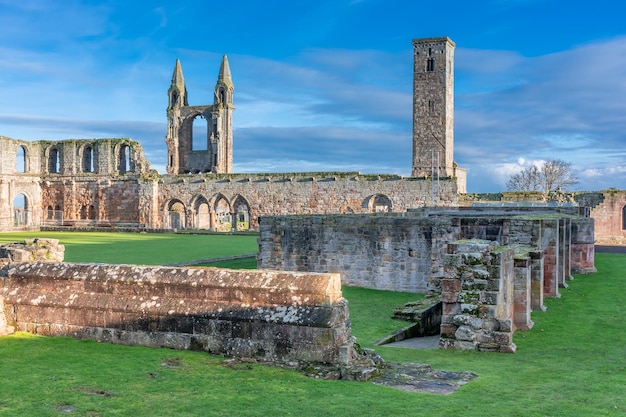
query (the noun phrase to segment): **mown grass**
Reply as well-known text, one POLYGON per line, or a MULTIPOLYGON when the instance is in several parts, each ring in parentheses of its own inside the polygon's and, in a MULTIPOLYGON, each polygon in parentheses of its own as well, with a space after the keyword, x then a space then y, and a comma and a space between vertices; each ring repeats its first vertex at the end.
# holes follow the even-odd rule
POLYGON ((46 232, 27 232, 23 233, 0 233, 0 243, 21 241, 26 238, 45 237, 58 239, 66 246, 65 261, 70 262, 86 262, 153 265, 160 264, 178 263, 193 260, 208 259, 238 254, 258 253, 257 235, 247 234, 243 235, 177 234, 115 233, 46 232))
MULTIPOLYGON (((377 346, 376 350, 388 361, 428 363, 437 369, 473 371, 480 377, 449 396, 405 392, 368 383, 311 380, 294 371, 249 364, 227 367, 222 358, 203 353, 121 346, 62 338, 44 338, 23 333, 0 338, 0 416, 56 416, 61 415, 106 416, 512 416, 623 416, 626 412, 626 337, 623 324, 624 310, 622 299, 626 289, 626 255, 600 253, 596 255, 597 274, 576 277, 560 299, 546 299, 548 311, 532 315, 535 325, 531 331, 516 333, 517 354, 503 354, 435 350, 425 351, 377 346)), ((376 340, 404 324, 388 318, 393 307, 415 297, 411 294, 344 288, 344 294, 349 301, 354 334, 362 345, 369 346, 376 340)))

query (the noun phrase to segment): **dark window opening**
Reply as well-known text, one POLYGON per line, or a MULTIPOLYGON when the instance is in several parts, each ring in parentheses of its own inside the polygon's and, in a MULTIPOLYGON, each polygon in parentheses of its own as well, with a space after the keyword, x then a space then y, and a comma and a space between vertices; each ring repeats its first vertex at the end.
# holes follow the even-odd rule
POLYGON ((83 150, 82 168, 83 172, 92 172, 94 171, 93 162, 93 148, 90 146, 86 146, 83 150))
POLYGON ((60 171, 60 157, 59 152, 57 148, 53 148, 49 150, 48 167, 48 172, 51 173, 59 173, 60 171))
POLYGON ((120 147, 119 156, 119 169, 118 169, 120 174, 124 174, 128 172, 130 172, 130 147, 127 145, 123 145, 120 147))
POLYGON ((426 71, 430 72, 434 71, 434 58, 429 58, 427 61, 426 71))

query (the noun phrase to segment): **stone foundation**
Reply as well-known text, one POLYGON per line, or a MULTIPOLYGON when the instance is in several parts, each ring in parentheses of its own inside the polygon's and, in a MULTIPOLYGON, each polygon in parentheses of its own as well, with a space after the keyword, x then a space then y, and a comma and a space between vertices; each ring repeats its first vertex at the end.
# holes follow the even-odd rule
POLYGON ((298 273, 273 271, 240 271, 211 268, 182 268, 91 264, 30 262, 26 263, 11 263, 6 266, 0 294, 0 334, 14 330, 54 336, 69 336, 122 344, 208 351, 214 353, 254 359, 275 364, 295 364, 305 362, 346 365, 354 361, 354 353, 347 302, 342 297, 339 274, 298 273))

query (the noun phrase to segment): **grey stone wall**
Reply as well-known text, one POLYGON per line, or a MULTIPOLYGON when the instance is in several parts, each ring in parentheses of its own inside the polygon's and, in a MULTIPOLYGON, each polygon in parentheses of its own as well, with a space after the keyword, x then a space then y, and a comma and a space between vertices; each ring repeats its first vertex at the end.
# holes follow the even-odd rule
POLYGON ((400 215, 348 215, 344 216, 319 216, 263 217, 260 222, 259 255, 259 268, 301 271, 341 272, 343 284, 378 289, 424 293, 439 290, 439 282, 442 271, 440 261, 446 243, 452 239, 452 229, 448 222, 437 219, 404 217, 400 215))

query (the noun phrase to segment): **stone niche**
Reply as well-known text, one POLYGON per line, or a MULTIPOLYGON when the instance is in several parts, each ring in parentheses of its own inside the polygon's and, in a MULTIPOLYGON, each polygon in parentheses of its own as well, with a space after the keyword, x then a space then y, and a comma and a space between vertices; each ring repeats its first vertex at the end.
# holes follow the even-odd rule
POLYGON ((257 360, 263 362, 293 366, 304 363, 332 364, 345 367, 353 364, 357 357, 351 332, 347 302, 342 296, 339 274, 248 270, 242 271, 213 268, 189 268, 44 262, 12 262, 5 265, 0 290, 0 334, 18 331, 54 336, 70 336, 120 344, 195 350, 257 360))

